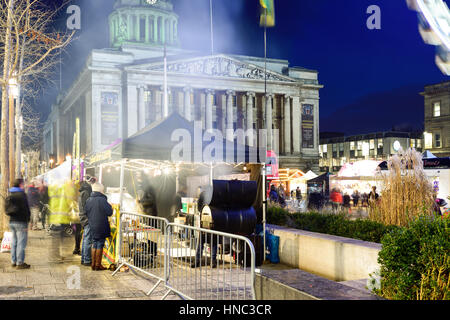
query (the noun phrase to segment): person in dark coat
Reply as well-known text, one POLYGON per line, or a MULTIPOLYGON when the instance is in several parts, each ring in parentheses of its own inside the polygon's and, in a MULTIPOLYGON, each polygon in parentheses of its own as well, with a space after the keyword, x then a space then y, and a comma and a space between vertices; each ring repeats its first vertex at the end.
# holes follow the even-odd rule
POLYGON ((86 266, 90 266, 92 262, 91 250, 92 246, 92 237, 90 229, 88 222, 88 218, 85 211, 85 205, 87 200, 90 196, 92 192, 92 188, 90 182, 90 177, 86 177, 86 180, 82 182, 79 191, 80 192, 79 197, 78 204, 79 208, 80 224, 83 229, 83 239, 81 249, 81 264, 86 266))
POLYGON ((5 212, 10 218, 10 222, 9 226, 12 233, 11 252, 11 263, 12 267, 17 267, 17 269, 27 269, 31 267, 24 262, 25 258, 25 250, 27 245, 28 235, 28 224, 30 221, 31 214, 26 195, 23 188, 23 179, 16 179, 11 189, 9 189, 10 195, 5 200, 5 212))
POLYGON ((87 200, 84 209, 88 218, 88 222, 92 235, 93 243, 91 251, 92 261, 91 266, 93 270, 106 270, 101 264, 103 249, 106 238, 110 237, 111 231, 108 219, 113 213, 112 207, 107 201, 107 197, 103 193, 104 189, 103 185, 99 183, 92 184, 92 192, 90 196, 87 200))
POLYGON ((39 192, 35 185, 35 181, 32 181, 28 188, 27 193, 27 199, 31 214, 31 229, 34 230, 38 230, 39 212, 39 192))

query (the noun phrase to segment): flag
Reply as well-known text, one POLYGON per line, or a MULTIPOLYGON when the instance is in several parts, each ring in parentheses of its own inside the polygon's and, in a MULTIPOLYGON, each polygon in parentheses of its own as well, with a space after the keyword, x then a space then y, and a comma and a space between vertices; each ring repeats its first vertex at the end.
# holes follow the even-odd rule
POLYGON ((274 0, 259 0, 261 7, 260 26, 273 27, 275 26, 275 15, 274 0))

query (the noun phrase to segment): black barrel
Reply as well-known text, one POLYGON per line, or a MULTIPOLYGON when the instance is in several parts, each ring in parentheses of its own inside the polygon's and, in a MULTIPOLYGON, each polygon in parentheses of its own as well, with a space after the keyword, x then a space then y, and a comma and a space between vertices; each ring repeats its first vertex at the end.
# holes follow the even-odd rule
POLYGON ((235 234, 242 235, 249 235, 253 233, 256 225, 256 213, 253 207, 251 207, 240 209, 223 209, 209 206, 211 213, 213 225, 212 229, 218 231, 235 234))
POLYGON ((251 207, 255 201, 257 194, 257 185, 256 181, 223 180, 213 180, 213 185, 212 196, 209 205, 216 208, 239 209, 245 209, 251 207))

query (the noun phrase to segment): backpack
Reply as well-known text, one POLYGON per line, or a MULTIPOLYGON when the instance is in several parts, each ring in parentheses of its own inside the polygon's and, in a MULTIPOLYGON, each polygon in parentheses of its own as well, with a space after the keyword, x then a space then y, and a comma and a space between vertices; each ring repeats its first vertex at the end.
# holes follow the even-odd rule
POLYGON ((16 204, 12 197, 11 196, 7 196, 5 200, 5 214, 9 216, 15 216, 20 210, 20 209, 16 204))

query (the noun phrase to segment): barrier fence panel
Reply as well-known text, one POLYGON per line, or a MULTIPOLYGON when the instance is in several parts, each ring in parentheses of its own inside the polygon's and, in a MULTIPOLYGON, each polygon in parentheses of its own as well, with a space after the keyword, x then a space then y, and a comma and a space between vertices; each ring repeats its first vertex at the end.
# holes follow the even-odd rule
POLYGON ((118 240, 118 267, 113 274, 114 275, 124 266, 140 271, 158 280, 156 284, 146 295, 150 295, 159 284, 165 281, 165 277, 166 259, 165 252, 166 241, 164 233, 167 230, 168 220, 164 218, 149 216, 135 213, 121 212, 120 214, 118 240))
POLYGON ((256 299, 254 287, 255 269, 255 250, 251 241, 246 237, 184 225, 169 223, 167 227, 167 244, 165 252, 168 259, 166 267, 166 286, 169 290, 163 299, 172 291, 185 299, 202 300, 247 300, 256 299))

